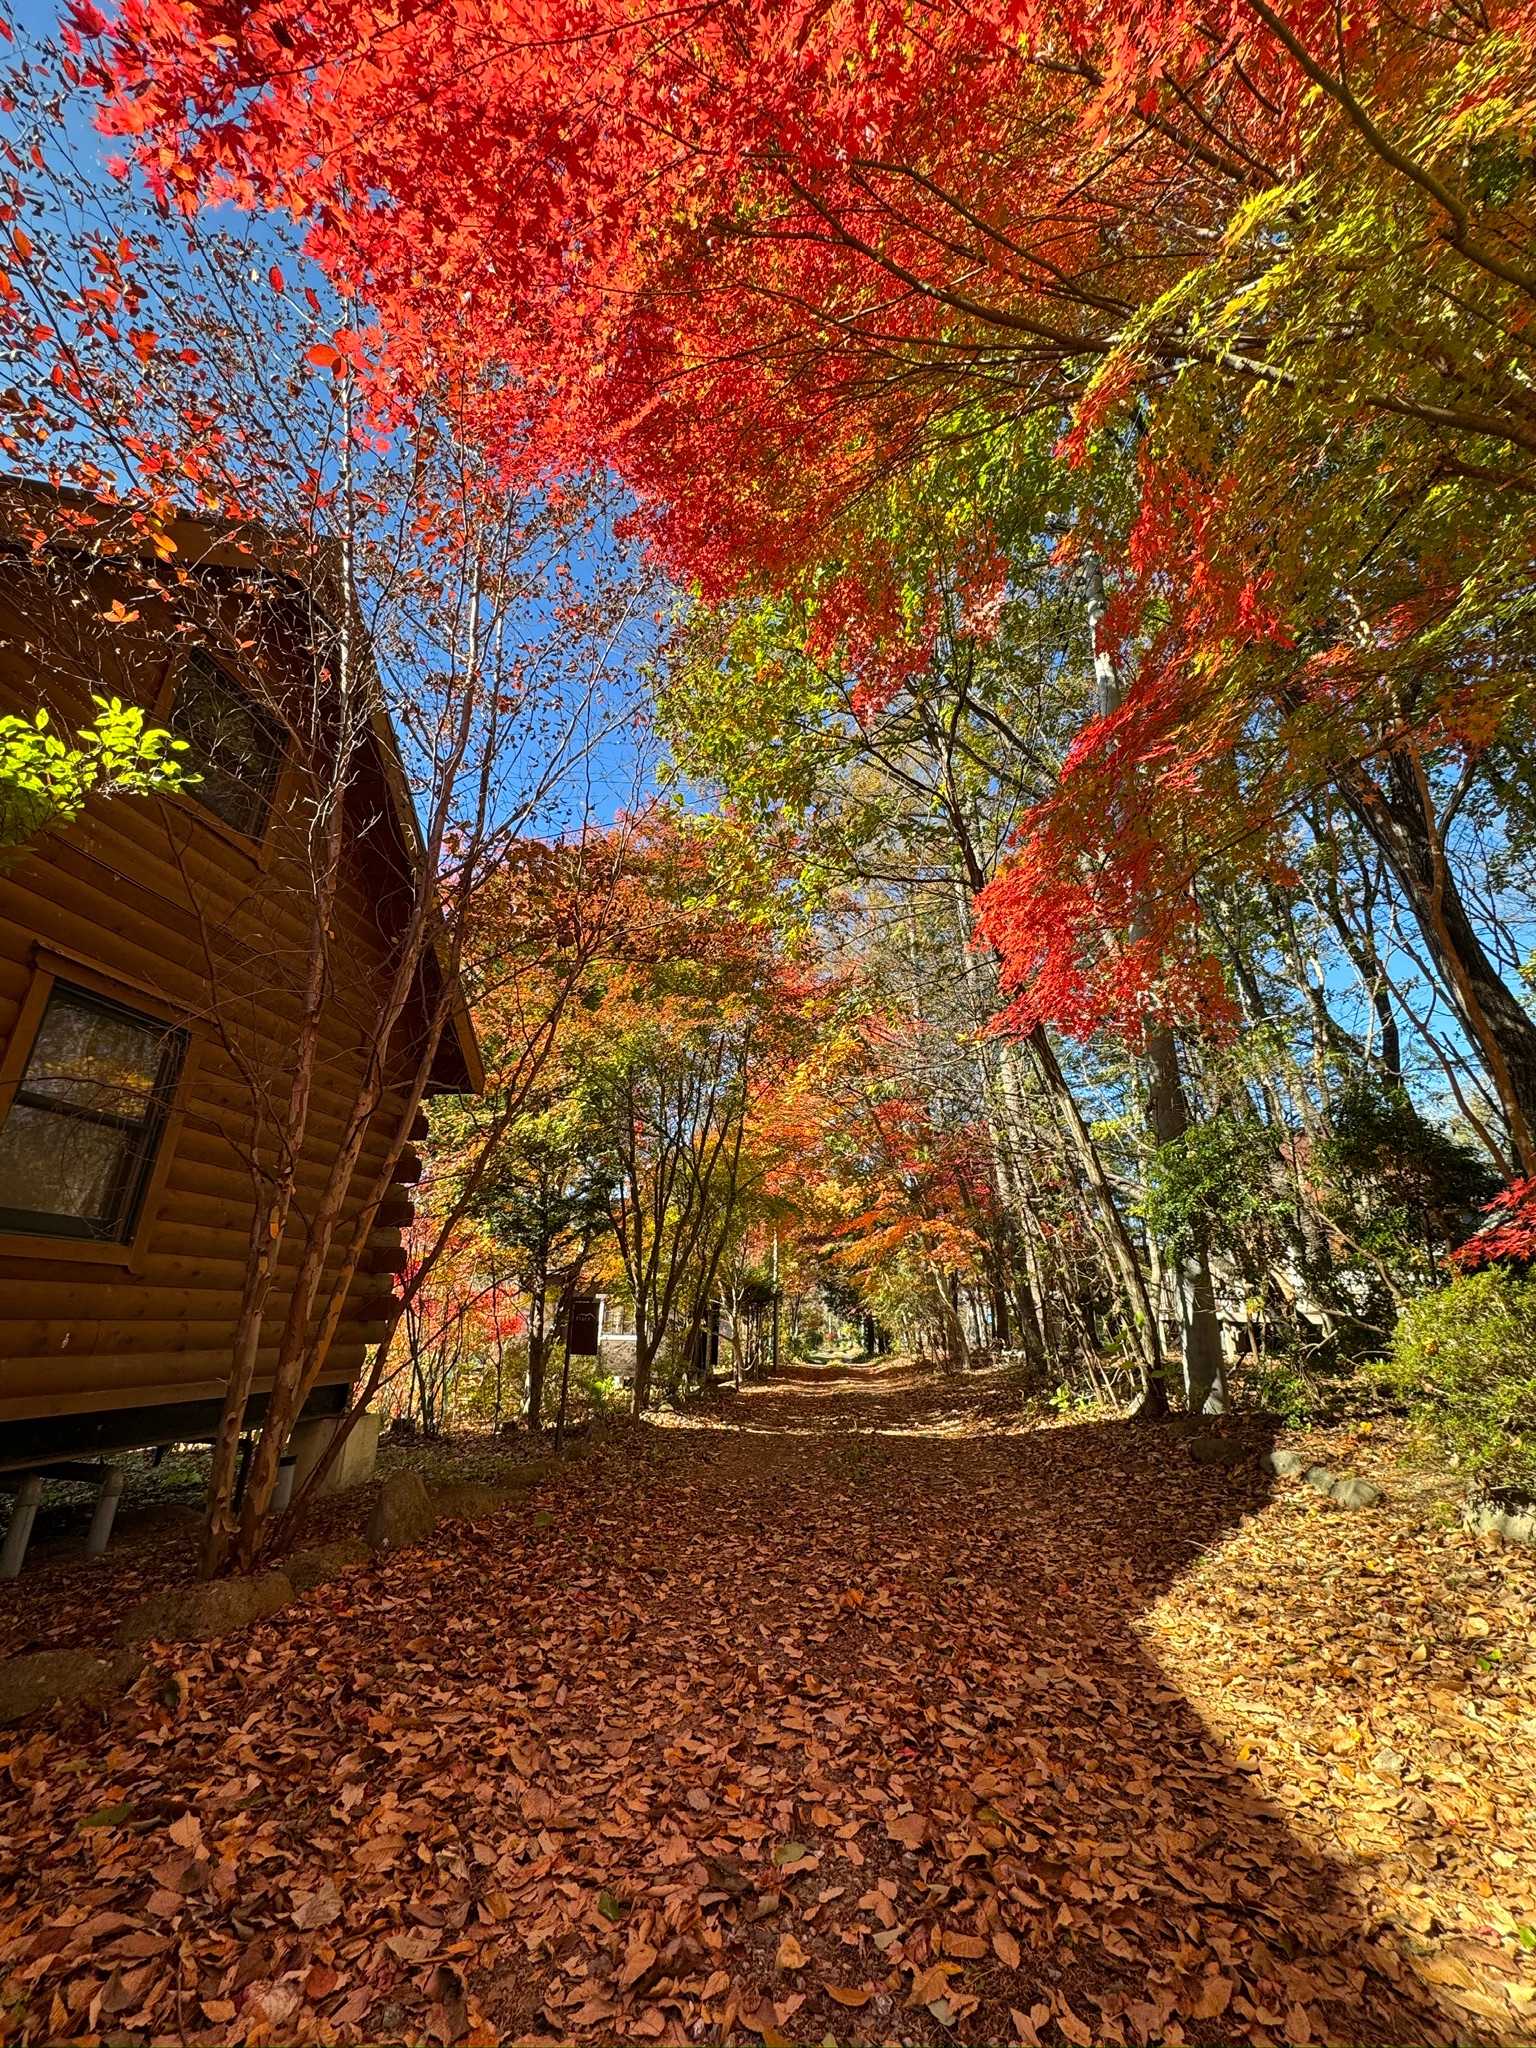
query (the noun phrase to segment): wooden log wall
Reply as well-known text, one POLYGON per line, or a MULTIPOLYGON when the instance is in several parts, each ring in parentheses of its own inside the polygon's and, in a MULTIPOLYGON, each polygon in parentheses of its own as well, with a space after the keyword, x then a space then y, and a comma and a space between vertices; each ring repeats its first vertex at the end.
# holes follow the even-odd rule
MULTIPOLYGON (((316 785, 304 770, 302 740, 290 752, 260 844, 225 827, 189 794, 183 798, 94 800, 73 827, 47 834, 0 875, 0 1058, 38 975, 50 971, 187 1028, 193 1046, 150 1196, 128 1249, 0 1232, 0 1436, 7 1421, 221 1398, 228 1379, 254 1200, 251 1148, 270 1160, 273 1122, 288 1093, 303 984, 311 894, 307 839, 316 785)), ((0 709, 30 716, 43 704, 58 727, 89 720, 91 691, 138 703, 164 721, 189 638, 229 664, 228 641, 249 659, 233 678, 248 691, 299 702, 312 674, 299 628, 278 651, 289 672, 273 677, 273 633, 251 654, 248 600, 216 596, 214 630, 195 608, 145 594, 137 565, 54 563, 45 575, 16 555, 0 556, 0 709)), ((330 989, 297 1192, 266 1317, 256 1388, 269 1383, 305 1228, 348 1114, 390 966, 391 927, 411 897, 410 853, 377 755, 365 755, 348 793, 350 852, 333 931, 330 989)), ((324 1384, 356 1378, 385 1318, 407 1205, 392 1196, 389 1223, 375 1229, 321 1377, 324 1384)), ((355 1181, 351 1214, 377 1172, 404 1101, 396 1086, 372 1124, 355 1181)), ((445 1086, 463 1085, 451 1049, 445 1055, 445 1086)), ((206 585, 191 593, 208 612, 206 585)), ((337 1270, 345 1225, 331 1255, 337 1270)))

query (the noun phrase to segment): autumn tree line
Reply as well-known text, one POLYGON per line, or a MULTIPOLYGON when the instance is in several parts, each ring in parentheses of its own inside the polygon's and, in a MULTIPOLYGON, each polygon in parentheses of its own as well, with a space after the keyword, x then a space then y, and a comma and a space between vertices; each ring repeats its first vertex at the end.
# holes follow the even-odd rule
POLYGON ((149 524, 179 495, 333 543, 392 654, 405 750, 493 1074, 484 1099, 432 1112, 429 1170, 396 1338, 421 1357, 501 1355, 501 1301, 513 1296, 526 1402, 548 1366, 574 1274, 627 1297, 642 1407, 656 1371, 687 1373, 711 1301, 768 1287, 950 1359, 1006 1353, 1061 1398, 1311 1410, 1382 1374, 1490 1470, 1529 1468, 1536 1031, 1529 1005, 1531 850, 1533 25, 1528 0, 1473 10, 1160 0, 1130 17, 1104 0, 701 6, 656 22, 619 0, 421 10, 377 0, 261 0, 232 19, 217 0, 73 0, 55 43, 17 56, 9 86, 6 453, 18 466, 130 497, 149 524), (576 699, 617 650, 661 785, 593 829, 493 795, 503 745, 565 769, 603 753, 576 699), (554 606, 582 651, 558 685, 528 650, 523 577, 609 522, 615 545, 554 606), (62 189, 56 139, 82 104, 121 156, 111 176, 62 189), (236 365, 230 335, 283 333, 236 365), (175 283, 189 261, 209 266, 202 298, 175 283))

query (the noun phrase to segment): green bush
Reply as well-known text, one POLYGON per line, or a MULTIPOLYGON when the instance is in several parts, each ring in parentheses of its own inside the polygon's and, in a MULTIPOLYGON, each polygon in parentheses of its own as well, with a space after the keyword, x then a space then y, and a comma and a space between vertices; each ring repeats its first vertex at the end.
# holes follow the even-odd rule
POLYGON ((1240 1396, 1239 1405, 1249 1405, 1277 1417, 1289 1426, 1299 1426, 1313 1419, 1318 1409, 1317 1391, 1308 1376, 1291 1354, 1284 1352, 1264 1356, 1256 1360, 1240 1359, 1230 1372, 1231 1387, 1240 1396))
POLYGON ((1407 1400, 1414 1418, 1467 1471, 1497 1483, 1528 1484, 1536 1477, 1536 1277, 1522 1278, 1492 1267, 1414 1300, 1401 1315, 1385 1370, 1390 1385, 1407 1400))

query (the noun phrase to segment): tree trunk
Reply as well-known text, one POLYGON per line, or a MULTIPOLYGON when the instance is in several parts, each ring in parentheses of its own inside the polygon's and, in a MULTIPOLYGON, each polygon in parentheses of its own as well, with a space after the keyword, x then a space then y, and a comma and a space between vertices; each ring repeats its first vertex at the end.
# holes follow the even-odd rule
POLYGON ((534 1273, 534 1285, 530 1292, 530 1308, 527 1387, 526 1392, 526 1419, 529 1430, 536 1434, 542 1429, 542 1410, 547 1352, 546 1336, 547 1276, 541 1263, 534 1273))
POLYGON ((635 1370, 632 1391, 632 1414, 636 1420, 641 1419, 649 1406, 651 1387, 653 1356, 652 1346, 654 1341, 647 1330, 643 1300, 638 1288, 635 1292, 635 1370))
POLYGON ((1359 769, 1342 781, 1343 798, 1382 853, 1408 901, 1423 936, 1499 1097, 1523 1174, 1536 1176, 1536 1025, 1504 983, 1478 936, 1449 866, 1425 771, 1418 751, 1405 746, 1387 756, 1380 780, 1359 769))
MULTIPOLYGON (((1204 1247, 1180 1265, 1175 1290, 1180 1312, 1186 1407, 1191 1414, 1226 1412, 1228 1404, 1225 1365, 1208 1254, 1204 1247)), ((1148 1025, 1144 1033, 1149 1071, 1148 1117, 1159 1146, 1182 1136, 1189 1128, 1188 1106, 1179 1069, 1176 1042, 1165 1025, 1148 1025)))
POLYGON ((1167 1397, 1162 1381, 1159 1329, 1138 1258, 1092 1136, 1056 1058, 1043 1025, 1036 1024, 1027 1041, 1053 1100, 1059 1109, 1081 1167, 1094 1195, 1130 1312, 1132 1340, 1138 1351, 1142 1373, 1142 1391, 1137 1413, 1157 1416, 1167 1412, 1167 1397))

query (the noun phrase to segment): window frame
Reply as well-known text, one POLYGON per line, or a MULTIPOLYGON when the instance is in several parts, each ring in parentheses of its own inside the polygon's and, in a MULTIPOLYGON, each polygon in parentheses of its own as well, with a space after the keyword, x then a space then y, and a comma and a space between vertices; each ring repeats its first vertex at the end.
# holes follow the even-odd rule
POLYGON ((244 698, 281 739, 281 748, 259 832, 253 833, 229 822, 199 797, 199 785, 193 782, 174 794, 173 801, 193 811, 201 822, 242 852, 265 863, 273 822, 281 808, 293 758, 293 734, 285 721, 256 699, 209 648, 199 646, 186 649, 171 663, 155 708, 155 722, 182 738, 175 725, 175 704, 193 660, 201 660, 215 671, 232 691, 244 698))
POLYGON ((201 1056, 205 1033, 174 1005, 149 987, 104 972, 83 956, 35 946, 32 976, 0 1063, 0 1125, 9 1117, 56 984, 61 982, 107 1004, 178 1030, 183 1040, 179 1070, 163 1105, 154 1148, 141 1174, 127 1237, 112 1240, 46 1230, 0 1229, 0 1260, 37 1259, 141 1268, 167 1178, 176 1153, 192 1084, 201 1056))

